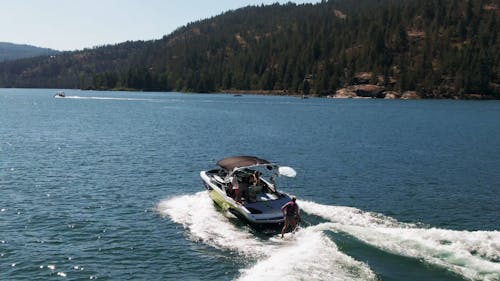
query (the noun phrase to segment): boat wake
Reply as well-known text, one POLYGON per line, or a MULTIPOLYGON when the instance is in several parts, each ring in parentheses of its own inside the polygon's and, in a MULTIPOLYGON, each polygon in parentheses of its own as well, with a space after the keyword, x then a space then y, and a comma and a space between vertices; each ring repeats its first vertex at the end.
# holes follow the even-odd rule
POLYGON ((239 280, 265 280, 278 279, 309 280, 376 280, 377 276, 368 265, 353 258, 339 250, 334 242, 326 235, 325 231, 341 232, 388 252, 421 260, 450 270, 472 280, 500 280, 500 231, 460 231, 432 228, 425 228, 415 224, 401 223, 394 219, 380 214, 365 212, 355 208, 348 207, 324 205, 308 201, 300 201, 299 205, 304 212, 323 218, 325 222, 303 228, 292 236, 288 236, 283 240, 278 237, 260 238, 255 236, 250 229, 238 227, 227 218, 232 214, 217 211, 208 195, 204 191, 191 195, 178 196, 161 201, 157 206, 157 211, 183 226, 189 239, 200 242, 219 249, 232 251, 243 256, 253 258, 254 262, 248 263, 246 268, 240 269, 239 280))
POLYGON ((358 209, 349 207, 323 205, 308 201, 300 201, 300 207, 307 213, 319 216, 331 222, 331 230, 344 232, 368 244, 372 245, 385 251, 400 255, 419 259, 431 264, 443 267, 472 280, 500 280, 500 231, 459 231, 435 228, 423 228, 413 224, 401 223, 389 217, 374 213, 364 212, 358 209))
POLYGON ((238 280, 377 280, 375 273, 364 263, 357 261, 338 250, 337 246, 319 229, 313 227, 309 227, 296 233, 294 238, 281 243, 279 238, 270 240, 269 243, 275 243, 281 246, 273 251, 269 251, 267 256, 262 258, 255 264, 247 268, 241 270, 241 275, 238 280))
POLYGON ((329 239, 321 230, 313 227, 306 228, 296 233, 294 237, 283 240, 279 238, 264 239, 256 237, 249 229, 241 229, 232 224, 225 215, 230 216, 216 210, 206 192, 200 192, 195 194, 176 197, 162 201, 157 206, 157 210, 160 214, 168 216, 175 222, 180 224, 186 229, 186 233, 190 239, 205 243, 216 248, 233 251, 244 256, 253 258, 258 261, 240 270, 241 274, 238 280, 283 280, 288 279, 301 280, 376 280, 376 276, 367 265, 352 258, 338 250, 334 242, 329 239))
POLYGON ((136 98, 126 98, 106 97, 102 97, 82 96, 66 96, 64 97, 57 97, 55 98, 68 99, 77 99, 96 100, 111 100, 130 101, 151 101, 154 99, 136 98))
POLYGON ((271 250, 269 246, 254 238, 250 232, 244 232, 228 221, 228 218, 216 210, 211 200, 205 192, 200 192, 193 195, 187 195, 176 197, 163 201, 158 204, 157 209, 160 213, 168 216, 175 222, 180 224, 185 228, 190 239, 202 242, 216 248, 231 250, 247 256, 258 257, 262 256, 269 250, 271 250))

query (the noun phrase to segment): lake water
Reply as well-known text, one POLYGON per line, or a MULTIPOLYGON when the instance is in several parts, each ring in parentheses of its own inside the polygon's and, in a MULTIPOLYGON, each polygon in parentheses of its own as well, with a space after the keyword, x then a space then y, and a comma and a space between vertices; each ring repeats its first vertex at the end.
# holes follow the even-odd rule
POLYGON ((55 90, 0 89, 0 280, 403 280, 500 280, 500 101, 405 100, 336 100, 283 97, 121 92, 66 91, 67 99, 54 99, 55 90), (300 231, 281 240, 274 232, 259 233, 217 209, 204 190, 198 171, 215 167, 216 160, 233 155, 253 155, 294 167, 298 173, 297 178, 280 181, 281 190, 297 196, 304 222, 300 231))

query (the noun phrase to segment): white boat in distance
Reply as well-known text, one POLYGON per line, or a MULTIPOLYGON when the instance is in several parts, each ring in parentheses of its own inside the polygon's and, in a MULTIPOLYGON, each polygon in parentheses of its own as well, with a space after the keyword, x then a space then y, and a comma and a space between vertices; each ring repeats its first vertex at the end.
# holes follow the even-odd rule
POLYGON ((62 98, 66 97, 65 93, 62 91, 57 92, 54 96, 56 98, 62 98))
POLYGON ((280 192, 276 188, 275 179, 279 176, 295 177, 296 173, 294 169, 276 164, 254 156, 236 156, 223 159, 217 162, 219 168, 207 171, 201 171, 200 175, 210 196, 214 202, 224 210, 226 210, 254 225, 268 225, 279 224, 284 221, 281 207, 292 199, 290 195, 280 192), (251 183, 254 175, 258 175, 259 180, 255 183, 251 183), (233 188, 236 185, 238 186, 238 191, 233 188))

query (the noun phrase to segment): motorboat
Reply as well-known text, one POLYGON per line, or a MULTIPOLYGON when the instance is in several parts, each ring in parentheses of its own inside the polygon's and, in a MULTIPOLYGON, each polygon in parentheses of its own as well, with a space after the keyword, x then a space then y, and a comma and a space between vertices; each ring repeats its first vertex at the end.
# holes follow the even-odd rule
POLYGON ((54 96, 56 98, 62 98, 66 97, 65 93, 61 91, 57 92, 54 96))
POLYGON ((230 212, 236 216, 254 225, 270 225, 279 224, 284 221, 281 207, 291 200, 291 196, 277 190, 275 181, 279 176, 295 177, 296 173, 294 169, 290 167, 282 166, 254 156, 236 156, 222 159, 217 162, 218 168, 206 171, 201 171, 200 175, 211 199, 221 208, 230 212))

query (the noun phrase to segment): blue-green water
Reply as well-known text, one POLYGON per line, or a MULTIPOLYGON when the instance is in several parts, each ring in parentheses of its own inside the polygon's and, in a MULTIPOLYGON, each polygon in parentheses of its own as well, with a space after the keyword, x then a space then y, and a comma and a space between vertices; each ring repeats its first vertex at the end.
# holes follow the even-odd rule
POLYGON ((65 91, 72 98, 54 99, 55 90, 1 89, 0 94, 0 280, 234 280, 467 280, 500 280, 500 102, 439 101, 297 99, 292 97, 281 97, 119 92, 65 91), (217 159, 247 153, 296 168, 298 177, 281 181, 283 191, 296 195, 305 221, 300 232, 281 241, 272 233, 258 233, 229 215, 217 210, 204 191, 198 171, 214 167, 217 159))

